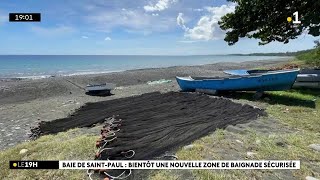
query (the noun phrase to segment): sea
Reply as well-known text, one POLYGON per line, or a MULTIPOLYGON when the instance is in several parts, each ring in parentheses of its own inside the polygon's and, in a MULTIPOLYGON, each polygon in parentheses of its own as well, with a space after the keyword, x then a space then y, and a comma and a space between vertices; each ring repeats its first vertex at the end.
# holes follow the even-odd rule
POLYGON ((206 55, 184 56, 164 56, 116 55, 0 55, 0 78, 24 78, 37 79, 46 78, 54 76, 68 76, 117 72, 129 70, 151 68, 159 68, 177 66, 188 66, 210 64, 220 62, 240 62, 258 60, 273 60, 286 57, 270 56, 247 56, 225 55, 206 55))

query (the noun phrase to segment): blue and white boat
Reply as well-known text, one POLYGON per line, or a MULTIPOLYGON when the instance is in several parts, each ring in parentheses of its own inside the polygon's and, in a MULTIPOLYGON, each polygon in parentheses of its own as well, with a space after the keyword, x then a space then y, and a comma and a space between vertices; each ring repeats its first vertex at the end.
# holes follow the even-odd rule
MULTIPOLYGON (((297 87, 316 88, 320 88, 320 69, 301 69, 293 86, 293 87, 297 87)), ((225 70, 224 73, 231 75, 242 76, 246 76, 254 74, 261 73, 272 72, 272 70, 249 70, 241 69, 239 70, 225 70)))
POLYGON ((290 69, 292 70, 267 71, 263 73, 252 73, 244 76, 242 75, 223 77, 175 77, 180 87, 184 91, 194 91, 198 89, 204 89, 220 91, 256 91, 260 92, 265 91, 270 91, 287 90, 291 88, 295 81, 299 72, 299 69, 290 69))

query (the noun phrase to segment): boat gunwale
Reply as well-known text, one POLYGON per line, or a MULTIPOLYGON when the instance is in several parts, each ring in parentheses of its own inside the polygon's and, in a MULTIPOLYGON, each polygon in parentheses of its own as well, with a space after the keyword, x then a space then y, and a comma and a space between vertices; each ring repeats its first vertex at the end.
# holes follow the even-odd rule
MULTIPOLYGON (((243 76, 231 77, 233 76, 227 77, 220 77, 216 79, 199 79, 195 79, 191 77, 193 76, 182 77, 176 76, 176 78, 181 79, 179 80, 194 81, 205 81, 203 80, 209 81, 207 80, 216 81, 221 80, 234 79, 249 78, 260 77, 268 75, 272 75, 288 73, 293 72, 298 72, 301 70, 299 69, 292 69, 288 70, 279 70, 265 73, 257 74, 253 75, 251 74, 243 76)), ((199 78, 201 78, 200 76, 199 78)))

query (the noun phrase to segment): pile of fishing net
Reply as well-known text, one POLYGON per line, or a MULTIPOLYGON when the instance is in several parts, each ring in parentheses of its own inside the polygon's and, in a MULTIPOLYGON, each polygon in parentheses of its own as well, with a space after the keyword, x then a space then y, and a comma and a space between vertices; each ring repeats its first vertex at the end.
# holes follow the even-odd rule
MULTIPOLYGON (((72 128, 90 126, 97 123, 104 123, 105 125, 101 132, 101 136, 96 144, 99 149, 96 155, 96 159, 101 160, 150 160, 160 156, 170 150, 175 150, 180 147, 189 144, 195 140, 209 134, 218 128, 224 128, 229 125, 234 125, 247 122, 265 114, 263 110, 247 105, 239 104, 223 98, 213 98, 206 95, 194 93, 183 93, 175 92, 163 93, 156 92, 138 96, 87 104, 70 117, 49 122, 41 123, 37 130, 44 134, 48 134, 60 132, 72 128)), ((132 172, 129 170, 118 171, 104 170, 99 171, 111 179, 122 178, 127 176, 132 172)))

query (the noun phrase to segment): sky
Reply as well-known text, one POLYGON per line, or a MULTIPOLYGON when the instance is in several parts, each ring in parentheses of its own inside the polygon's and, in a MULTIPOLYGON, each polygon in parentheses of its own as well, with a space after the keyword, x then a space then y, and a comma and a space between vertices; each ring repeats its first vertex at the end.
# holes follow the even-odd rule
POLYGON ((0 0, 0 54, 26 54, 79 55, 84 54, 93 55, 97 54, 102 55, 195 55, 270 52, 284 52, 308 49, 313 47, 315 38, 305 34, 287 44, 276 42, 263 46, 258 46, 258 40, 245 38, 241 39, 235 46, 228 46, 223 39, 226 32, 219 28, 218 22, 224 14, 234 11, 235 4, 222 0, 106 0, 0 0), (32 12, 42 14, 41 22, 8 22, 8 14, 13 12, 22 13, 32 12))

